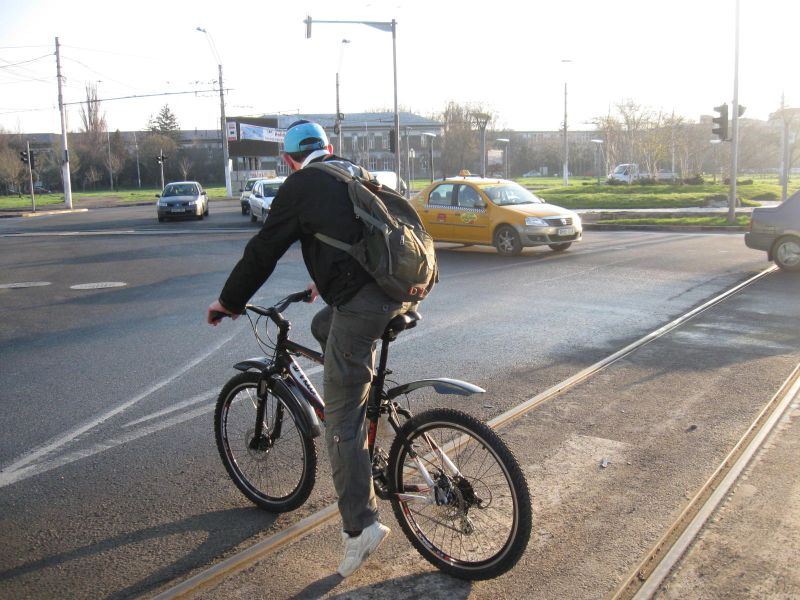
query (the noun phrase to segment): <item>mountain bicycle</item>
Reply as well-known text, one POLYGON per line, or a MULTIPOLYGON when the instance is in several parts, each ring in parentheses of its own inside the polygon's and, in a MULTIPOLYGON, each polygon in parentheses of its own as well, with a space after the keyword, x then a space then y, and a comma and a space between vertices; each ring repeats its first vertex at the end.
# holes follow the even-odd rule
MULTIPOLYGON (((403 331, 415 327, 421 316, 412 311, 393 317, 382 336, 378 367, 370 388, 366 417, 368 421, 368 445, 373 467, 373 480, 376 496, 390 502, 397 521, 407 538, 425 559, 444 572, 468 580, 490 579, 508 571, 518 562, 528 543, 533 522, 529 486, 515 456, 493 429, 471 415, 451 408, 434 408, 413 416, 409 408, 408 394, 425 387, 438 393, 466 396, 486 391, 468 382, 445 378, 424 379, 387 388, 388 345, 403 331), (379 419, 389 423, 395 435, 388 452, 376 443, 379 419)), ((242 371, 225 384, 218 398, 214 418, 216 443, 224 466, 238 489, 257 506, 275 513, 298 509, 308 498, 316 481, 317 451, 315 442, 325 421, 325 403, 298 363, 297 356, 322 364, 324 355, 289 339, 291 323, 280 314, 292 303, 309 300, 308 290, 290 295, 270 308, 246 305, 246 312, 259 345, 270 355, 238 362, 233 368, 242 371), (264 316, 267 340, 260 337, 258 324, 264 316), (269 339, 270 323, 278 329, 274 340, 269 339)))

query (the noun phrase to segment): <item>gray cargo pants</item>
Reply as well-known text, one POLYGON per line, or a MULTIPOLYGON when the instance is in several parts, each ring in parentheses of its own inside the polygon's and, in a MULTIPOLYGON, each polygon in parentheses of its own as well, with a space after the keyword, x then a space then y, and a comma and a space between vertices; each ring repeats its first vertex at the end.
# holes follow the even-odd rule
POLYGON ((316 314, 311 325, 312 334, 321 344, 325 358, 324 367, 325 437, 344 531, 362 530, 377 521, 377 504, 372 483, 372 472, 367 443, 366 408, 370 383, 373 374, 376 346, 388 323, 395 316, 410 309, 413 304, 398 302, 388 297, 376 283, 366 284, 348 303, 334 307, 327 306, 316 314))

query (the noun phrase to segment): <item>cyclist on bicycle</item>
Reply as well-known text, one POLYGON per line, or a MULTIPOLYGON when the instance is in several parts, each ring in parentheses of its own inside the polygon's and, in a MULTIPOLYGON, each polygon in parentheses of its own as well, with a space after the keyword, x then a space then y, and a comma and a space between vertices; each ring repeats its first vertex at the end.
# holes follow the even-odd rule
POLYGON ((343 528, 344 557, 337 571, 343 578, 352 574, 386 537, 390 530, 379 522, 367 442, 365 413, 370 382, 373 374, 376 343, 393 317, 410 309, 412 304, 398 302, 388 297, 359 264, 345 252, 318 240, 313 235, 318 232, 354 245, 362 236, 362 225, 356 220, 346 185, 321 170, 303 168, 314 161, 335 161, 356 176, 363 168, 333 154, 326 134, 319 124, 301 119, 289 126, 285 135, 283 157, 292 173, 280 187, 261 230, 248 243, 241 258, 230 274, 218 299, 209 306, 206 320, 214 326, 213 310, 235 316, 244 312, 244 306, 270 276, 280 258, 294 242, 300 240, 305 264, 313 281, 311 302, 320 294, 327 305, 313 319, 312 332, 322 345, 324 354, 324 390, 326 421, 325 436, 343 528))

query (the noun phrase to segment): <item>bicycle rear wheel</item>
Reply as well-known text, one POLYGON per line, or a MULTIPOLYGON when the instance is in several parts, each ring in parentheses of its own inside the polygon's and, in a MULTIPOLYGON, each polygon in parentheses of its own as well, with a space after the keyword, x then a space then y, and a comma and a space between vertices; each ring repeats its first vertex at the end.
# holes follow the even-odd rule
POLYGON ((290 408, 293 403, 269 391, 263 400, 258 398, 257 389, 260 373, 244 372, 233 377, 222 389, 217 402, 214 421, 216 442, 221 459, 234 483, 256 505, 273 512, 285 512, 297 508, 307 500, 314 486, 317 466, 317 455, 314 439, 304 435, 297 424, 297 417, 290 408), (264 402, 263 432, 260 438, 255 437, 258 402, 264 402))
POLYGON ((389 468, 395 492, 408 494, 404 499, 393 493, 391 500, 395 515, 404 533, 422 556, 442 571, 462 579, 477 580, 493 578, 511 569, 519 560, 528 544, 532 523, 531 501, 527 482, 517 460, 499 436, 487 425, 461 411, 442 408, 424 412, 407 421, 400 429, 390 451, 389 468), (415 464, 414 455, 424 464, 436 485, 432 491, 415 464), (460 472, 454 474, 436 448, 441 449, 460 472), (435 497, 435 502, 424 500, 435 497))

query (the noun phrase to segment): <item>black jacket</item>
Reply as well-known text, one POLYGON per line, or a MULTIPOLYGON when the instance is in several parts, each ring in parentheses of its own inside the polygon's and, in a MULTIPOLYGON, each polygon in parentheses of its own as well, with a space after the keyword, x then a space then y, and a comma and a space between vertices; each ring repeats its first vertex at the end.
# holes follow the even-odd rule
MULTIPOLYGON (((316 239, 313 235, 318 232, 350 244, 362 238, 362 226, 355 218, 352 204, 345 184, 318 169, 302 169, 291 174, 281 185, 261 230, 248 243, 241 258, 229 276, 219 297, 221 303, 232 312, 242 313, 245 305, 272 273, 279 259, 295 241, 300 240, 305 264, 325 303, 336 306, 347 302, 364 285, 373 280, 355 260, 346 253, 316 239)), ((317 160, 345 160, 331 155, 317 160)), ((288 294, 294 290, 280 290, 288 294)), ((353 169, 361 169, 348 163, 353 169)))

